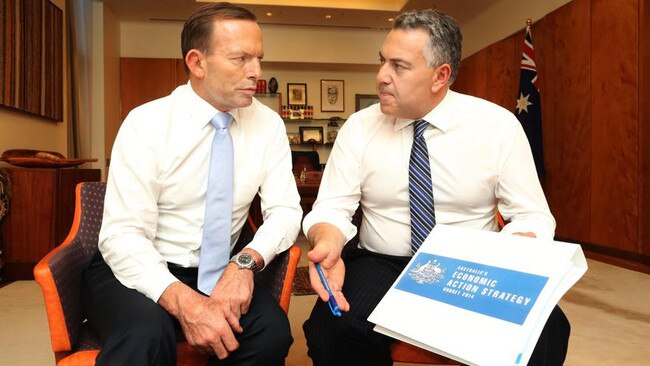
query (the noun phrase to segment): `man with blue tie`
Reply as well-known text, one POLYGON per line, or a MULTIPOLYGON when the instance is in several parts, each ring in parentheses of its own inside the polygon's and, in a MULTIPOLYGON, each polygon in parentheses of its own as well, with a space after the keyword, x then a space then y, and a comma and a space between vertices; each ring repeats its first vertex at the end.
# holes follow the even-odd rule
MULTIPOLYGON (((367 318, 432 229, 437 223, 485 230, 498 231, 496 212, 500 212, 509 223, 502 229, 503 233, 550 239, 554 236, 555 224, 537 177, 529 145, 519 122, 512 113, 490 102, 449 90, 460 66, 462 38, 459 26, 451 17, 434 10, 408 12, 397 17, 379 52, 380 66, 376 79, 380 103, 352 114, 339 132, 323 176, 318 196, 312 211, 304 218, 303 229, 312 249, 307 255, 311 262, 319 263, 325 278, 322 282, 314 265, 310 264, 310 281, 320 298, 303 326, 314 365, 391 365, 390 348, 391 338, 375 332, 367 318), (342 255, 343 247, 358 231, 350 221, 359 206, 362 210, 358 245, 342 255), (325 302, 330 298, 323 282, 327 283, 344 315, 335 318, 325 302)), ((561 365, 566 355, 570 326, 562 311, 557 306, 550 317, 528 365, 561 365)))
POLYGON ((84 306, 90 325, 100 338, 101 350, 97 359, 97 365, 176 365, 176 339, 183 335, 190 344, 213 356, 210 363, 229 365, 283 365, 292 340, 288 319, 276 301, 262 289, 254 286, 254 273, 261 270, 279 253, 290 247, 299 232, 302 215, 298 194, 291 168, 291 156, 283 121, 275 112, 254 99, 257 81, 261 76, 260 60, 263 56, 262 35, 254 14, 246 9, 226 3, 205 5, 188 18, 181 33, 181 49, 190 81, 165 97, 145 104, 131 111, 121 126, 113 148, 98 252, 84 276, 84 306), (250 243, 240 253, 230 253, 245 224, 250 205, 257 193, 260 197, 264 221, 250 243))

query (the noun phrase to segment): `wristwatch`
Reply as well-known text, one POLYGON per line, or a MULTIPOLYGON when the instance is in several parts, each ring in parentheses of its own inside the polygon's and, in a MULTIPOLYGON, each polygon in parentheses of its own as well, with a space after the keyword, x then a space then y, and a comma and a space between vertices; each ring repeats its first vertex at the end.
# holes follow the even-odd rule
POLYGON ((254 273, 258 272, 258 268, 256 263, 253 257, 250 253, 241 252, 236 255, 229 260, 237 265, 239 269, 250 269, 254 273))

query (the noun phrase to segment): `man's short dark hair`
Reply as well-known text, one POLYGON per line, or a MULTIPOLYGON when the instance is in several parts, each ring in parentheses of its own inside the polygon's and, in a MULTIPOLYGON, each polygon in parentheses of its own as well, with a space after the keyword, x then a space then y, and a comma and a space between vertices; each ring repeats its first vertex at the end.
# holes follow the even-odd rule
POLYGON ((448 63, 451 67, 451 75, 449 81, 450 84, 455 80, 459 69, 462 51, 462 35, 459 25, 452 17, 437 10, 427 9, 428 10, 413 11, 407 12, 400 15, 396 18, 393 25, 393 29, 411 30, 420 29, 427 32, 429 40, 423 51, 429 67, 435 67, 448 63))
MULTIPOLYGON (((257 19, 255 14, 245 8, 226 2, 221 2, 205 5, 196 10, 187 20, 184 25, 181 35, 181 48, 183 60, 191 49, 196 49, 209 55, 212 49, 210 49, 213 26, 214 19, 234 19, 256 21, 257 19)), ((187 65, 185 65, 185 71, 189 72, 187 65)))

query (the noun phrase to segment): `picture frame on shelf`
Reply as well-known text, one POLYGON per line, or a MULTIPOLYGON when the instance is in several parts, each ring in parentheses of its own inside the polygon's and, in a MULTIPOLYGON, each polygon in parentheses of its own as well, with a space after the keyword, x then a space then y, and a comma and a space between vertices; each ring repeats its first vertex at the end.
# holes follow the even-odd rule
POLYGON ((368 107, 374 104, 379 103, 379 97, 375 94, 355 94, 355 111, 359 111, 360 110, 368 107))
POLYGON ((344 102, 345 98, 344 89, 344 80, 325 80, 321 79, 321 112, 344 112, 344 102))
POLYGON ((307 105, 307 83, 287 83, 287 104, 291 106, 296 105, 307 105))
POLYGON ((324 141, 323 127, 319 126, 299 126, 300 143, 311 144, 322 144, 324 141))
POLYGON ((287 133, 287 136, 290 144, 300 144, 300 134, 298 133, 287 133))

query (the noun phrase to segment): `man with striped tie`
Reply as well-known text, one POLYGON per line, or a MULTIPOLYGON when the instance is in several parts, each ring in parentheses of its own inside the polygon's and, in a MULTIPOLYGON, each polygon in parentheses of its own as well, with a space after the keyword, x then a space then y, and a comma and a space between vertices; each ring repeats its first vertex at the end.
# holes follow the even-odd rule
MULTIPOLYGON (((316 365, 392 365, 389 347, 392 339, 376 332, 366 319, 437 223, 494 231, 499 230, 495 217, 497 209, 509 223, 502 229, 503 233, 550 239, 554 236, 555 224, 537 177, 529 145, 519 122, 512 113, 490 102, 449 90, 460 65, 462 37, 458 24, 450 17, 437 10, 408 12, 397 17, 379 52, 381 65, 376 80, 380 103, 354 113, 340 130, 324 173, 317 200, 302 225, 312 249, 307 255, 311 262, 320 264, 325 280, 344 315, 334 318, 325 302, 329 296, 314 267, 310 265, 311 284, 320 297, 304 327, 310 355, 316 365), (350 222, 358 207, 362 212, 358 245, 342 253, 344 245, 357 234, 357 227, 350 222)), ((550 317, 528 365, 561 365, 565 358, 570 327, 562 311, 557 306, 550 317)))

